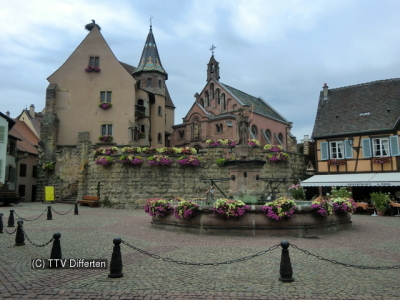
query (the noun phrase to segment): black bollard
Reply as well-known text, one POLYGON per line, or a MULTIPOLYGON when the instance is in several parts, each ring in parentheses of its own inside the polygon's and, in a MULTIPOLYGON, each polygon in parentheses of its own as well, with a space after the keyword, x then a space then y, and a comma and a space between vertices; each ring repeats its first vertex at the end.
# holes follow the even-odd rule
POLYGON ((15 227, 14 222, 14 210, 10 210, 10 213, 8 221, 8 226, 6 227, 15 227))
POLYGON ((75 202, 74 215, 79 215, 78 208, 78 202, 75 202))
POLYGON ((3 233, 3 226, 4 228, 3 224, 3 220, 2 216, 3 218, 3 213, 0 213, 0 234, 3 233))
MULTIPOLYGON (((61 245, 60 242, 61 233, 54 233, 53 235, 53 239, 54 239, 51 252, 50 259, 62 259, 61 245)), ((60 261, 50 261, 50 263, 49 267, 52 268, 56 268, 61 266, 62 265, 58 262, 60 261)))
POLYGON ((23 230, 23 222, 24 221, 21 220, 17 221, 17 228, 15 240, 15 245, 13 246, 22 246, 26 244, 24 242, 25 238, 23 230))
POLYGON ((52 217, 51 206, 48 206, 47 215, 47 220, 52 220, 52 217))
POLYGON ((122 260, 120 248, 121 238, 114 238, 113 241, 114 244, 112 256, 110 264, 110 274, 107 276, 110 278, 119 278, 123 276, 122 269, 122 260))
POLYGON ((282 253, 280 267, 280 276, 279 280, 285 282, 293 282, 294 280, 292 277, 293 273, 290 259, 289 252, 288 248, 290 244, 288 241, 284 240, 282 242, 281 240, 282 253))

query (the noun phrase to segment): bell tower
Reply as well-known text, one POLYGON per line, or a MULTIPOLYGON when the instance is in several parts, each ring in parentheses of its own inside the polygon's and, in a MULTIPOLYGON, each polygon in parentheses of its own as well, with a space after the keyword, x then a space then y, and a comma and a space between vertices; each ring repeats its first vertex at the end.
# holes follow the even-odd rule
POLYGON ((213 78, 218 81, 220 79, 219 72, 219 63, 214 57, 214 49, 216 48, 213 44, 212 47, 209 49, 212 51, 212 55, 209 62, 207 66, 207 82, 208 82, 213 78))

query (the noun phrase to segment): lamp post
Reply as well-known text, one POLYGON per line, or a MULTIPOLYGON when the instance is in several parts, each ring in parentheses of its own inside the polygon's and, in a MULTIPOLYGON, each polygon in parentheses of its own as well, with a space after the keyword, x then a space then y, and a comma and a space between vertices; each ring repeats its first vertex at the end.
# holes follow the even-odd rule
MULTIPOLYGON (((354 145, 354 138, 351 134, 348 139, 348 142, 350 146, 351 147, 355 150, 357 154, 356 159, 355 167, 354 172, 356 172, 358 164, 359 152, 360 147, 359 146, 357 147, 352 146, 354 145)), ((360 139, 359 142, 360 144, 360 139)))

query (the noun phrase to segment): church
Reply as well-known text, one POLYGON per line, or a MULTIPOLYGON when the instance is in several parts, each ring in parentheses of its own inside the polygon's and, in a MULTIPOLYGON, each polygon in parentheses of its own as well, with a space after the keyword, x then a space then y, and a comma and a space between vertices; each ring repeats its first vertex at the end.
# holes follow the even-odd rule
MULTIPOLYGON (((178 147, 193 147, 197 149, 204 149, 207 145, 206 140, 230 139, 234 141, 238 144, 247 144, 249 139, 255 139, 259 141, 261 146, 268 144, 279 145, 288 151, 295 151, 296 142, 295 138, 290 132, 292 124, 264 100, 260 97, 254 97, 240 90, 223 83, 220 80, 220 69, 219 64, 213 53, 207 65, 206 84, 200 93, 195 93, 195 101, 184 118, 182 123, 173 126, 173 132, 171 136, 171 145, 178 147)), ((215 50, 214 45, 210 50, 215 50)))

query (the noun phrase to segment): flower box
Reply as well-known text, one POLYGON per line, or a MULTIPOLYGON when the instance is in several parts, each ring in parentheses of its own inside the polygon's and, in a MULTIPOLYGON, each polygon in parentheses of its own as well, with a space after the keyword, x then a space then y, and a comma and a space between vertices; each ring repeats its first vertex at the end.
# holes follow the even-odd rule
POLYGON ((179 164, 182 165, 199 166, 201 163, 201 159, 195 156, 191 155, 187 156, 185 155, 181 157, 177 160, 178 165, 179 164))
POLYGON ((143 163, 143 158, 141 156, 129 155, 121 155, 119 158, 119 162, 120 162, 127 165, 139 165, 143 163))
POLYGON ((391 157, 374 157, 371 159, 374 164, 378 164, 391 163, 391 157))
POLYGON ((123 152, 121 153, 139 153, 143 150, 139 147, 123 147, 121 151, 123 152))
POLYGON ((148 154, 152 154, 157 153, 157 148, 153 147, 143 147, 142 150, 143 153, 148 154))
POLYGON ((148 159, 148 164, 152 166, 157 165, 166 166, 172 164, 172 158, 171 160, 168 156, 160 155, 153 155, 155 156, 150 156, 148 159))
POLYGON ((248 139, 247 144, 248 145, 253 147, 260 146, 260 142, 258 140, 254 139, 248 139))
POLYGON ((270 153, 267 153, 265 156, 268 161, 284 161, 289 159, 289 155, 288 154, 283 152, 283 147, 279 145, 275 145, 267 144, 264 146, 264 150, 266 150, 270 153))
POLYGON ((228 139, 208 139, 210 140, 206 140, 206 144, 208 144, 210 146, 232 146, 232 147, 236 145, 237 144, 236 141, 228 139))
POLYGON ((106 166, 112 164, 114 162, 114 158, 113 158, 109 156, 101 156, 97 158, 95 162, 97 166, 98 165, 101 165, 106 166))
POLYGON ((99 107, 105 110, 107 110, 112 107, 112 104, 107 102, 103 102, 105 103, 99 103, 99 107))
POLYGON ((280 220, 284 218, 289 218, 293 217, 294 213, 297 208, 297 207, 293 199, 288 198, 284 197, 280 197, 274 201, 269 203, 264 206, 263 206, 262 210, 268 218, 275 220, 280 220))
POLYGON ((102 135, 97 138, 101 141, 106 142, 111 142, 113 140, 113 136, 111 135, 102 135))
POLYGON ((89 67, 85 68, 85 71, 88 72, 99 72, 102 70, 98 67, 88 66, 89 67))
POLYGON ((342 159, 332 159, 328 161, 328 164, 331 165, 337 165, 335 166, 342 165, 346 165, 347 161, 346 163, 346 160, 342 159))
POLYGON ((114 154, 118 152, 118 148, 116 147, 106 147, 104 148, 99 148, 95 150, 94 155, 109 155, 114 154))
POLYGON ((249 208, 244 202, 240 200, 222 199, 218 199, 214 204, 211 210, 212 210, 214 214, 219 214, 225 217, 239 217, 244 215, 245 213, 249 208))

